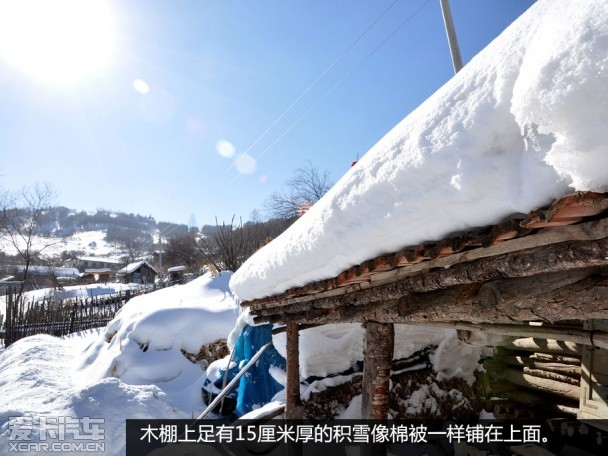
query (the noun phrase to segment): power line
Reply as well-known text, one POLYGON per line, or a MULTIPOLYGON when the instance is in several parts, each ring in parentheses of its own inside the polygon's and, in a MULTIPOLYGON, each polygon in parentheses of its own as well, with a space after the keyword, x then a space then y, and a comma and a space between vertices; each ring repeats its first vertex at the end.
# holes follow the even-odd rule
MULTIPOLYGON (((247 148, 243 153, 247 153, 257 145, 299 102, 307 93, 314 88, 317 84, 335 65, 341 61, 344 57, 364 36, 368 34, 371 30, 393 7, 399 0, 394 0, 368 27, 355 38, 333 61, 329 66, 325 68, 309 86, 297 97, 291 103, 247 148)), ((232 169, 235 165, 231 164, 222 175, 222 176, 232 169)))
MULTIPOLYGON (((356 65, 344 76, 331 86, 329 90, 324 93, 322 97, 311 106, 278 137, 260 153, 255 158, 256 161, 261 157, 276 144, 297 125, 328 96, 345 80, 363 65, 368 60, 387 42, 402 28, 420 12, 431 0, 427 0, 422 4, 381 42, 362 60, 356 65)), ((238 174, 228 183, 232 183, 242 175, 238 174)))

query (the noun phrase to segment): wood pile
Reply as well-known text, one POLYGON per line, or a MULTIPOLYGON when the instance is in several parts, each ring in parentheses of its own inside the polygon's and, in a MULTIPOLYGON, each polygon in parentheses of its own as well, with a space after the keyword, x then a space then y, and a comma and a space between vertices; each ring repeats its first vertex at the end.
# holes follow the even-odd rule
POLYGON ((182 354, 191 362, 195 364, 198 363, 205 369, 213 362, 219 359, 223 359, 230 354, 226 339, 219 339, 208 344, 202 346, 197 353, 190 353, 183 349, 181 349, 182 354))
POLYGON ((527 338, 512 338, 505 344, 495 349, 495 356, 485 361, 484 365, 490 385, 490 393, 493 397, 488 407, 498 418, 538 418, 560 416, 577 416, 580 393, 581 365, 582 346, 571 342, 525 337, 527 338))

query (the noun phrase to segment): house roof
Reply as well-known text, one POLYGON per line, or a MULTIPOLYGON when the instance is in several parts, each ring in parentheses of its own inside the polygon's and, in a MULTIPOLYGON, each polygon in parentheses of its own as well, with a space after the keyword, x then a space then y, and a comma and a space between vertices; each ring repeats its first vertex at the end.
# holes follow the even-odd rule
MULTIPOLYGON (((384 300, 396 306, 394 300, 408 294, 442 290, 464 283, 472 283, 507 277, 525 277, 527 273, 510 273, 493 265, 494 270, 479 277, 472 277, 469 271, 463 280, 455 277, 463 271, 456 271, 456 266, 469 265, 482 260, 504 266, 501 262, 504 257, 522 252, 529 256, 533 249, 546 248, 546 252, 539 255, 543 262, 555 263, 545 268, 541 267, 531 272, 547 273, 556 270, 581 270, 608 264, 606 248, 586 257, 586 263, 581 264, 574 262, 568 266, 568 242, 603 241, 608 247, 608 193, 578 192, 561 198, 545 208, 531 212, 527 217, 514 219, 495 225, 449 237, 435 243, 424 243, 408 247, 392 253, 381 255, 344 271, 336 277, 293 288, 283 293, 242 303, 251 309, 257 322, 277 322, 292 318, 314 323, 317 314, 325 316, 327 308, 351 305, 362 308, 368 303, 384 300), (547 253, 552 245, 559 245, 564 251, 558 255, 560 261, 551 261, 547 253)), ((458 315, 470 321, 475 321, 475 316, 458 315)), ((487 315, 477 315, 478 321, 486 321, 487 315)), ((456 313, 462 313, 462 309, 452 305, 456 313)), ((534 284, 535 289, 541 290, 541 284, 534 284)), ((479 294, 479 286, 473 292, 479 294)), ((586 318, 591 318, 592 314, 586 314, 586 318)), ((515 314, 508 317, 515 320, 515 314)), ((340 314, 340 318, 348 316, 340 314)))
POLYGON ((124 262, 123 260, 115 258, 102 257, 90 256, 78 256, 77 259, 84 262, 95 262, 99 263, 116 264, 123 264, 124 262))
POLYGON ((231 279, 231 288, 243 303, 281 295, 287 291, 336 278, 343 272, 383 255, 398 252, 405 248, 442 240, 483 227, 491 227, 544 206, 576 190, 602 192, 608 191, 608 69, 608 13, 600 1, 577 2, 541 0, 535 4, 453 78, 385 136, 318 202, 283 234, 249 258, 231 279))
POLYGON ((123 268, 117 271, 117 274, 122 275, 126 274, 130 274, 138 270, 141 266, 146 265, 151 269, 153 270, 155 274, 159 274, 156 270, 151 264, 146 261, 141 261, 137 262, 128 264, 125 268, 123 268))
POLYGON ((85 275, 106 274, 112 274, 113 272, 111 269, 107 268, 91 268, 83 270, 85 275))
MULTIPOLYGON (((34 266, 30 265, 28 268, 28 273, 34 275, 46 275, 58 277, 80 277, 80 272, 76 268, 62 267, 38 266, 34 266)), ((24 272, 26 268, 24 265, 17 265, 11 267, 20 273, 24 272)))

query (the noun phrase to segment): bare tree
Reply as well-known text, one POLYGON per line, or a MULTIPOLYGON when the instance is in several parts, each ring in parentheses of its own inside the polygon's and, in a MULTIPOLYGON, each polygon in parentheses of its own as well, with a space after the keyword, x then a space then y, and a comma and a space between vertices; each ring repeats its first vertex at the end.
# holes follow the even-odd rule
POLYGON ((43 226, 42 222, 45 213, 52 205, 56 196, 54 190, 47 184, 39 183, 32 186, 26 186, 17 192, 3 191, 0 195, 0 236, 10 243, 22 263, 22 280, 17 298, 20 299, 24 291, 28 280, 31 267, 37 263, 44 263, 42 255, 45 250, 62 241, 60 238, 49 238, 49 226, 43 226))
POLYGON ((206 234, 198 234, 197 245, 205 261, 219 271, 236 271, 242 264, 246 260, 273 237, 277 235, 289 225, 281 220, 278 224, 273 220, 265 222, 258 220, 250 221, 244 224, 240 220, 238 225, 234 224, 235 216, 229 225, 224 222, 220 225, 216 220, 216 227, 212 232, 206 231, 206 234))
POLYGON ((199 236, 197 244, 205 259, 219 271, 236 271, 240 266, 255 250, 254 243, 249 235, 248 230, 243 227, 242 220, 238 226, 234 226, 234 215, 231 222, 228 226, 223 221, 220 226, 216 217, 216 230, 209 236, 199 236))
POLYGON ((309 161, 307 160, 304 165, 296 169, 294 176, 288 180, 282 189, 271 194, 264 204, 266 210, 271 218, 289 219, 297 217, 303 206, 307 204, 313 204, 319 200, 333 185, 327 171, 322 172, 309 161))
POLYGON ((168 239, 164 249, 163 261, 165 265, 170 267, 183 265, 187 267, 190 272, 197 272, 204 263, 204 257, 197 245, 197 240, 195 234, 191 232, 187 234, 179 234, 168 239))

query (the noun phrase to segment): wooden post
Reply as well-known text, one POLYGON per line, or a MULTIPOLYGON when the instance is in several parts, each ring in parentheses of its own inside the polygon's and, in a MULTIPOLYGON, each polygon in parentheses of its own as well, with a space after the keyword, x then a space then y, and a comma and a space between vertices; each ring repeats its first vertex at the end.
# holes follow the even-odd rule
POLYGON ((389 411, 389 386, 394 344, 394 325, 390 323, 380 323, 370 321, 366 322, 364 357, 363 388, 362 395, 362 418, 387 420, 389 411))
MULTIPOLYGON (((297 323, 287 323, 286 328, 286 353, 287 357, 286 362, 286 392, 285 419, 290 420, 298 420, 303 418, 303 407, 300 394, 299 361, 299 329, 297 323)), ((287 452, 288 456, 301 456, 303 453, 303 446, 301 442, 295 442, 289 441, 287 445, 287 452)))
POLYGON ((287 340, 286 393, 285 419, 303 419, 303 407, 300 395, 299 360, 299 329, 297 323, 288 323, 287 326, 286 336, 287 340))
POLYGON ((7 293, 6 303, 5 330, 5 347, 7 347, 13 343, 13 317, 13 302, 14 294, 10 287, 7 293))

